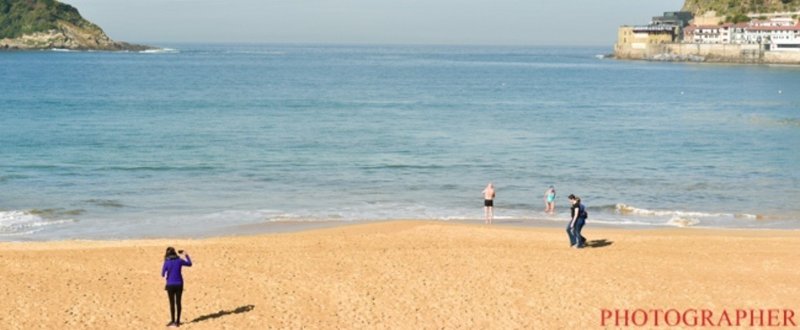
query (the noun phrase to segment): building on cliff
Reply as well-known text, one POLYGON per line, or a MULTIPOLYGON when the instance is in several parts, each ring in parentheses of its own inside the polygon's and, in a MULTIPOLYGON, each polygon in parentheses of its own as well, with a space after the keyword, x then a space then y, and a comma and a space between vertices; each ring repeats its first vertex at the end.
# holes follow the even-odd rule
POLYGON ((682 41, 684 35, 683 30, 689 23, 693 16, 692 12, 665 12, 663 16, 655 16, 648 25, 628 26, 623 26, 618 29, 618 41, 615 47, 615 54, 626 53, 640 53, 655 45, 678 42, 682 41))
POLYGON ((765 50, 780 51, 800 51, 800 24, 790 19, 771 19, 763 21, 752 21, 748 23, 713 25, 690 25, 684 29, 684 42, 703 44, 763 44, 765 50))
POLYGON ((618 31, 618 39, 614 47, 614 57, 621 59, 638 59, 643 60, 717 62, 766 64, 770 63, 783 64, 800 64, 800 23, 788 17, 774 17, 764 20, 756 20, 746 23, 737 23, 693 25, 690 14, 685 16, 680 12, 670 12, 662 16, 654 17, 650 24, 641 26, 621 26, 618 31))
POLYGON ((652 18, 650 25, 670 25, 677 26, 681 28, 687 26, 694 17, 693 13, 689 12, 664 12, 663 16, 657 16, 652 18))
POLYGON ((766 44, 767 50, 780 51, 787 51, 800 52, 800 23, 791 21, 782 20, 777 22, 773 19, 768 21, 753 21, 746 31, 746 39, 750 42, 761 42, 766 44))
POLYGON ((746 33, 747 23, 738 23, 736 24, 728 23, 721 25, 693 25, 687 26, 684 30, 684 34, 683 41, 689 43, 718 44, 722 44, 735 43, 733 44, 749 43, 746 38, 746 33))
POLYGON ((653 45, 676 42, 676 28, 672 26, 624 26, 619 28, 618 33, 618 41, 615 47, 615 53, 635 53, 646 50, 653 45))

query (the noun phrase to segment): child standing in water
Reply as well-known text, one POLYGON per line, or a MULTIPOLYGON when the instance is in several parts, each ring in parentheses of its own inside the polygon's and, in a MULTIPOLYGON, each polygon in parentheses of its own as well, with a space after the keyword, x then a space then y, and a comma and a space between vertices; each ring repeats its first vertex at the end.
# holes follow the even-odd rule
POLYGON ((492 224, 493 216, 493 200, 495 197, 495 190, 493 185, 490 181, 482 192, 484 197, 484 202, 485 224, 492 224))
POLYGON ((544 194, 545 210, 543 210, 547 213, 552 214, 554 213, 555 202, 556 192, 553 185, 550 185, 548 189, 546 190, 544 194))

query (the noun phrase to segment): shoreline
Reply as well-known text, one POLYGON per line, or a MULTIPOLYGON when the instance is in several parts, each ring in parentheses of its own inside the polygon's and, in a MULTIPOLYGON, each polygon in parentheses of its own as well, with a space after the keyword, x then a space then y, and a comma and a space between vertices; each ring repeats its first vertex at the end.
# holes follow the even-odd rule
POLYGON ((619 61, 636 62, 661 63, 676 63, 687 64, 710 65, 735 66, 754 66, 777 67, 793 68, 795 69, 800 68, 800 61, 791 63, 779 62, 751 62, 745 61, 723 60, 705 59, 701 60, 681 59, 659 59, 648 57, 632 58, 634 57, 620 57, 613 55, 611 57, 607 57, 607 59, 611 59, 619 61))
MULTIPOLYGON (((563 230, 568 221, 536 220, 532 221, 520 220, 499 222, 489 225, 484 224, 483 220, 451 220, 447 221, 423 219, 391 219, 385 220, 327 221, 287 221, 238 225, 223 229, 217 232, 200 235, 116 238, 70 238, 43 240, 28 240, 0 241, 0 250, 15 246, 36 245, 81 244, 119 246, 123 246, 127 244, 170 241, 183 242, 200 242, 213 240, 244 239, 256 239, 272 237, 284 237, 299 234, 312 234, 333 230, 346 230, 350 228, 386 225, 420 224, 436 226, 461 226, 485 229, 528 231, 554 231, 566 235, 563 230)), ((741 234, 758 236, 763 235, 783 236, 800 233, 800 229, 788 228, 726 228, 695 226, 680 227, 664 225, 660 226, 650 225, 617 225, 588 222, 584 230, 615 233, 619 232, 628 234, 645 233, 672 235, 676 234, 707 235, 741 234)))
POLYGON ((642 60, 654 62, 701 63, 713 63, 747 65, 785 65, 791 67, 800 67, 800 53, 791 51, 765 50, 760 45, 748 44, 719 44, 697 43, 668 42, 646 43, 642 46, 640 42, 634 42, 632 38, 630 43, 621 41, 630 39, 621 36, 619 40, 614 46, 613 58, 620 60, 642 60), (634 44, 641 46, 634 48, 634 44))
POLYGON ((194 267, 184 269, 183 323, 191 329, 298 327, 327 328, 390 328, 431 327, 507 328, 600 327, 602 310, 631 309, 708 309, 718 313, 734 309, 796 308, 796 298, 800 291, 800 279, 794 269, 795 253, 787 247, 800 243, 799 231, 661 230, 627 230, 586 227, 585 232, 591 247, 581 250, 569 249, 563 228, 527 228, 418 221, 390 221, 276 234, 190 239, 158 239, 115 241, 72 241, 0 243, 0 299, 11 303, 0 306, 0 324, 8 328, 161 328, 170 319, 163 281, 158 275, 166 245, 186 250, 193 258, 194 267))
MULTIPOLYGON (((485 225, 483 219, 438 220, 434 219, 391 219, 338 221, 326 220, 278 221, 234 225, 199 234, 179 234, 171 236, 155 236, 147 235, 124 237, 88 237, 84 236, 51 238, 37 238, 22 236, 12 236, 0 237, 0 245, 8 243, 14 244, 19 243, 78 242, 112 242, 166 240, 200 240, 287 234, 310 232, 327 229, 387 223, 417 222, 447 225, 452 224, 473 226, 518 229, 564 229, 569 219, 554 219, 538 218, 534 219, 495 219, 493 225, 485 225)), ((757 228, 735 227, 720 227, 696 225, 685 226, 665 224, 635 224, 631 223, 615 224, 604 222, 598 223, 588 219, 586 228, 616 231, 668 231, 672 230, 681 231, 687 230, 745 232, 799 232, 800 228, 757 228)))

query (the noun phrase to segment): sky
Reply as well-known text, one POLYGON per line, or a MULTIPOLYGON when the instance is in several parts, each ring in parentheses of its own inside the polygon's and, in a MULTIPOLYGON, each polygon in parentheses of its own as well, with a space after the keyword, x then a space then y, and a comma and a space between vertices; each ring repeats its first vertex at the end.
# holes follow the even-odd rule
POLYGON ((484 45, 610 46, 615 42, 618 26, 628 24, 646 24, 654 16, 681 9, 682 0, 402 0, 61 0, 76 7, 85 18, 99 25, 113 40, 146 43, 311 43, 334 44, 484 45))

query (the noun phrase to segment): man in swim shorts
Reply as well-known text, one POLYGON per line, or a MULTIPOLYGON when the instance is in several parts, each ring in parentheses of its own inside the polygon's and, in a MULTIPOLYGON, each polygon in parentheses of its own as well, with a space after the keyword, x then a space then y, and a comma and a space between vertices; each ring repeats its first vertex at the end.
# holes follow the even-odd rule
POLYGON ((493 216, 493 200, 495 197, 495 190, 493 184, 490 182, 482 192, 484 197, 484 202, 485 224, 492 224, 493 216))

